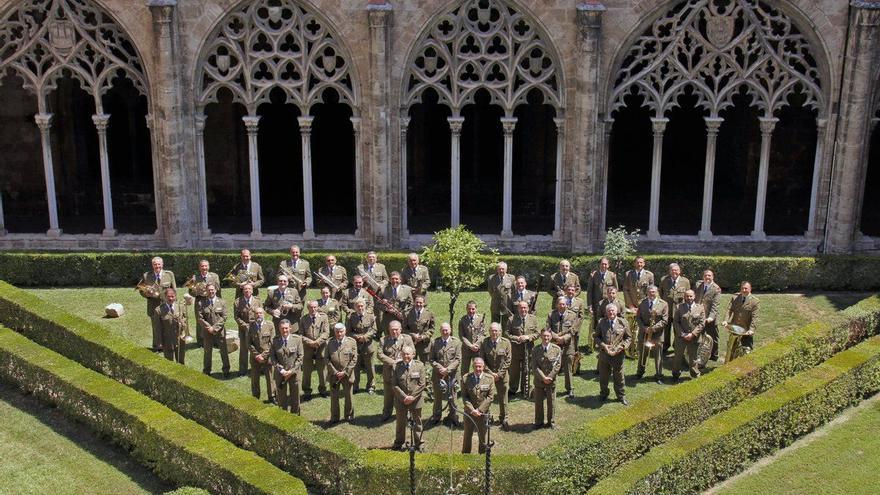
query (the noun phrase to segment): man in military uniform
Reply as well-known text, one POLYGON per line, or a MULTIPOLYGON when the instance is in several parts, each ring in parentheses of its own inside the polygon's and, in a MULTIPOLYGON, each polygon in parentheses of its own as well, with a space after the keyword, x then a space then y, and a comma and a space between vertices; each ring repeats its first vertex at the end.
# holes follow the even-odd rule
POLYGON ((608 287, 605 297, 598 303, 598 314, 603 315, 605 314, 605 310, 608 305, 613 305, 617 306, 618 310, 617 314, 622 317, 624 313, 624 304, 618 300, 618 291, 616 287, 608 287))
POLYGON ((719 310, 722 290, 714 280, 714 270, 708 269, 703 271, 703 280, 698 283, 695 289, 695 300, 698 304, 702 304, 706 313, 706 318, 704 330, 713 340, 713 345, 710 360, 717 361, 718 357, 719 334, 718 333, 717 321, 719 310))
POLYGON ((335 299, 340 300, 345 291, 348 286, 348 279, 347 272, 344 267, 337 265, 337 258, 333 255, 328 255, 325 259, 326 265, 319 270, 319 276, 316 280, 319 288, 326 287, 330 288, 331 292, 331 297, 335 299), (328 281, 332 282, 332 286, 328 281))
POLYGON ((185 361, 185 350, 186 343, 185 339, 186 325, 186 308, 176 302, 176 290, 170 287, 164 290, 164 302, 158 306, 155 310, 154 318, 159 321, 162 329, 162 345, 165 358, 171 361, 176 361, 183 365, 185 361))
MULTIPOLYGON (((435 339, 431 346, 432 385, 434 393, 433 412, 431 421, 434 425, 440 422, 445 399, 450 395, 455 399, 455 385, 458 381, 458 369, 461 361, 462 351, 461 341, 452 335, 451 324, 443 322, 440 327, 440 336, 435 339)), ((451 408, 448 413, 447 418, 452 424, 457 425, 459 421, 451 408)))
POLYGON ((312 274, 309 262, 301 257, 301 252, 299 246, 293 244, 290 249, 290 260, 284 260, 280 263, 278 273, 288 277, 290 287, 297 291, 302 301, 306 301, 306 290, 311 285, 312 279, 312 274))
POLYGON ((625 305, 627 309, 636 309, 644 298, 647 297, 647 287, 655 284, 654 279, 654 274, 645 268, 645 259, 639 256, 635 259, 633 269, 626 272, 623 286, 625 305))
POLYGON ((696 360, 700 335, 704 329, 706 314, 703 305, 695 302, 695 294, 693 290, 687 290, 685 294, 685 301, 676 309, 674 322, 675 336, 679 341, 675 346, 675 353, 672 370, 672 376, 675 381, 679 380, 682 363, 686 355, 691 377, 695 378, 700 375, 699 364, 696 360))
POLYGON ((660 298, 658 288, 652 285, 647 287, 647 296, 640 304, 637 311, 636 320, 638 327, 638 346, 639 350, 638 367, 636 377, 641 378, 644 374, 648 358, 647 354, 654 358, 655 379, 658 383, 662 383, 663 375, 662 361, 663 357, 661 351, 663 347, 664 331, 668 324, 670 313, 668 304, 660 298), (655 345, 649 349, 644 346, 647 340, 655 345))
POLYGON ((356 311, 355 302, 359 299, 365 302, 365 311, 372 313, 378 317, 379 315, 373 311, 373 297, 364 288, 364 283, 363 278, 359 275, 355 275, 352 279, 352 286, 347 288, 340 303, 341 310, 346 314, 346 318, 356 311))
POLYGON ((341 317, 340 302, 330 296, 330 288, 325 286, 321 288, 321 297, 318 301, 318 311, 326 315, 328 319, 328 322, 331 328, 341 321, 341 317))
POLYGON ((738 325, 746 330, 746 335, 741 338, 739 344, 742 349, 739 353, 744 354, 750 353, 754 349, 753 336, 757 328, 759 304, 759 299, 752 294, 752 287, 749 281, 743 281, 740 286, 740 292, 729 302, 728 314, 727 318, 723 324, 726 327, 730 325, 738 325))
POLYGON ((397 272, 392 272, 389 279, 389 283, 382 292, 380 297, 388 306, 383 305, 381 301, 377 301, 376 310, 381 312, 381 316, 380 323, 382 328, 383 334, 387 335, 388 330, 388 326, 391 321, 398 320, 404 324, 406 320, 406 316, 413 304, 413 291, 410 287, 401 283, 401 275, 397 272))
POLYGON ((412 419, 414 426, 416 450, 421 450, 422 443, 421 438, 423 429, 421 415, 423 404, 422 394, 426 387, 427 381, 427 367, 421 362, 413 359, 415 354, 415 348, 405 345, 402 350, 402 361, 396 364, 392 377, 392 384, 395 395, 395 404, 396 418, 395 439, 392 448, 398 450, 403 447, 406 437, 407 415, 412 419))
MULTIPOLYGON (((249 323, 250 329, 246 332, 249 337, 247 344, 241 344, 249 352, 251 363, 251 390, 253 397, 260 399, 260 377, 265 377, 268 399, 270 403, 275 403, 276 389, 274 378, 275 372, 271 363, 273 335, 275 329, 273 324, 265 320, 264 310, 256 306, 253 321, 249 323)), ((299 360, 301 365, 302 352, 300 344, 299 360)), ((290 322, 286 323, 289 335, 290 322)))
POLYGON ((494 393, 493 378, 491 374, 484 372, 484 361, 478 357, 474 359, 474 372, 464 376, 461 390, 465 414, 471 418, 465 418, 463 423, 464 429, 462 448, 462 454, 472 453, 472 438, 475 425, 478 433, 478 453, 484 454, 486 446, 486 436, 491 405, 494 399, 494 393))
POLYGON ((561 348, 552 342, 553 334, 549 328, 545 328, 541 333, 541 345, 535 346, 532 352, 531 361, 531 367, 534 378, 533 384, 535 409, 534 422, 534 429, 544 427, 544 404, 546 400, 546 407, 547 427, 555 429, 554 412, 556 379, 562 366, 563 352, 561 348))
POLYGON ((537 320, 535 316, 529 313, 529 305, 524 301, 520 301, 515 306, 514 314, 509 318, 504 335, 511 341, 510 386, 508 394, 512 397, 522 388, 522 398, 527 400, 525 381, 529 379, 530 370, 525 358, 530 356, 533 344, 539 333, 537 320))
POLYGON ((236 298, 241 297, 242 293, 242 286, 247 283, 251 284, 253 288, 253 293, 255 296, 259 295, 259 288, 264 284, 264 276, 262 268, 258 263, 251 261, 251 253, 247 248, 240 251, 240 260, 229 272, 226 277, 236 289, 236 298))
POLYGON ((414 299, 414 305, 412 310, 406 315, 405 332, 411 336, 415 345, 417 359, 425 363, 429 363, 431 342, 435 326, 435 318, 433 314, 429 309, 425 307, 425 300, 424 296, 416 296, 414 299))
POLYGON ((575 273, 571 271, 571 265, 568 260, 562 259, 559 264, 559 271, 551 276, 547 281, 546 286, 548 293, 554 301, 558 298, 565 295, 565 285, 574 285, 576 288, 576 295, 581 294, 581 287, 579 278, 575 273))
POLYGON ((565 379, 565 391, 568 398, 574 398, 571 380, 572 375, 571 364, 575 354, 575 341, 574 337, 578 324, 577 318, 576 314, 568 309, 566 297, 564 296, 557 298, 555 310, 550 312, 547 318, 545 327, 551 330, 553 337, 553 342, 563 350, 562 369, 565 379))
POLYGON ((673 324, 675 310, 684 300, 684 293, 691 288, 690 281, 685 277, 681 275, 681 267, 676 263, 669 264, 669 273, 661 279, 659 288, 661 297, 665 300, 668 305, 670 313, 669 317, 669 321, 664 332, 663 353, 666 354, 672 344, 671 331, 673 324))
POLYGON ((489 338, 484 339, 481 345, 480 356, 485 363, 487 372, 492 373, 500 408, 500 416, 499 421, 504 431, 509 430, 507 405, 509 400, 508 393, 510 378, 508 371, 511 363, 512 350, 510 340, 501 337, 502 331, 500 323, 494 322, 490 324, 490 333, 489 338))
POLYGON ((354 392, 359 393, 360 378, 361 370, 365 371, 367 380, 365 389, 371 396, 374 392, 374 377, 373 360, 376 350, 375 338, 377 331, 376 323, 374 315, 366 311, 366 306, 363 299, 355 302, 356 310, 346 321, 347 334, 356 341, 358 353, 354 382, 354 392))
POLYGON ((380 292, 387 284, 389 277, 384 264, 378 262, 378 257, 375 251, 371 251, 366 254, 366 258, 365 262, 357 266, 357 273, 363 276, 374 291, 380 292))
MULTIPOLYGON (((219 276, 215 273, 210 271, 210 263, 206 260, 200 260, 198 270, 185 285, 187 287, 189 296, 194 299, 194 308, 198 308, 202 300, 207 296, 206 285, 212 282, 218 289, 218 296, 222 298, 222 292, 220 288, 221 282, 219 276)), ((196 339, 198 344, 201 344, 203 336, 201 327, 197 325, 196 339)))
POLYGON ((391 418, 395 395, 394 393, 393 378, 395 366, 402 361, 402 349, 405 347, 415 348, 410 335, 401 334, 402 330, 402 326, 400 322, 395 320, 390 323, 388 335, 382 339, 379 355, 379 359, 383 364, 383 409, 381 421, 384 422, 391 418))
MULTIPOLYGON (((303 307, 302 301, 299 297, 298 291, 288 288, 289 281, 285 275, 279 275, 277 281, 277 287, 274 291, 270 291, 267 295, 263 305, 265 312, 272 315, 277 334, 279 324, 282 319, 286 319, 291 322, 298 321, 302 313, 303 307)), ((291 333, 298 333, 298 329, 292 324, 291 333)))
POLYGON ((527 282, 525 276, 518 276, 515 281, 515 286, 513 291, 509 298, 509 307, 508 318, 502 319, 502 326, 505 325, 510 316, 513 316, 517 314, 517 307, 519 302, 526 302, 530 309, 530 313, 535 314, 532 309, 535 305, 537 294, 537 292, 529 291, 527 288, 527 282))
POLYGON ((317 370, 319 383, 319 393, 321 397, 326 397, 326 390, 324 370, 326 365, 325 357, 326 345, 330 335, 329 324, 325 315, 319 313, 317 301, 309 301, 307 307, 307 314, 300 318, 299 325, 300 334, 302 337, 304 369, 303 380, 303 386, 304 400, 310 400, 312 396, 311 380, 313 371, 317 370))
POLYGON ((148 287, 150 289, 140 291, 141 295, 147 299, 147 316, 151 319, 152 333, 152 348, 154 352, 162 351, 162 326, 157 317, 155 309, 165 302, 166 288, 172 288, 176 289, 176 282, 173 272, 163 269, 164 263, 162 257, 154 257, 151 261, 152 270, 144 273, 141 281, 139 285, 148 287))
POLYGON ((609 269, 610 263, 608 258, 604 257, 599 260, 599 268, 591 274, 587 288, 587 301, 592 317, 593 328, 595 328, 598 321, 605 314, 600 312, 599 305, 602 299, 606 296, 608 288, 613 287, 618 288, 618 283, 616 274, 609 269))
POLYGON ((242 296, 234 300, 233 311, 233 315, 238 327, 240 347, 239 350, 239 374, 244 376, 248 371, 249 358, 248 349, 248 342, 250 342, 249 331, 251 324, 255 318, 257 308, 263 314, 263 309, 257 298, 253 296, 253 288, 251 284, 245 284, 242 288, 242 296))
POLYGON ((274 381, 277 388, 278 404, 284 410, 288 410, 295 414, 300 414, 300 388, 303 353, 302 338, 297 335, 291 334, 291 323, 285 320, 279 324, 279 334, 273 341, 270 356, 270 363, 274 371, 274 381))
POLYGON ((477 305, 475 301, 471 300, 466 303, 466 314, 460 319, 458 327, 458 336, 462 343, 462 360, 461 369, 463 374, 468 373, 472 359, 479 355, 480 344, 485 337, 485 314, 477 314, 477 305))
POLYGON ((334 328, 334 338, 328 342, 326 351, 327 371, 327 378, 331 391, 331 408, 330 425, 340 422, 340 410, 339 405, 340 395, 344 395, 344 420, 351 422, 354 418, 354 413, 352 401, 352 392, 355 376, 354 372, 358 359, 358 350, 355 340, 346 336, 345 324, 337 323, 334 328))
MULTIPOLYGON (((577 288, 573 285, 565 285, 565 295, 567 307, 570 311, 574 312, 577 318, 577 324, 575 328, 574 339, 574 349, 576 354, 580 351, 579 340, 579 336, 582 329, 583 322, 589 312, 584 303, 585 302, 576 296, 576 292, 577 288)), ((591 352, 591 346, 587 346, 587 352, 591 352)), ((577 374, 580 374, 580 365, 578 364, 577 374)))
POLYGON ((230 366, 226 339, 225 324, 227 317, 227 306, 224 300, 216 296, 217 288, 212 284, 207 285, 208 296, 202 303, 197 312, 198 323, 203 329, 203 374, 210 375, 212 367, 212 355, 215 341, 218 343, 222 362, 222 370, 224 378, 229 378, 230 366))
POLYGON ((625 383, 623 370, 624 350, 630 345, 631 335, 626 319, 617 317, 617 306, 609 304, 606 308, 605 318, 600 320, 594 333, 598 355, 597 369, 600 383, 600 400, 606 400, 609 394, 609 376, 613 377, 615 393, 618 400, 624 405, 628 405, 625 395, 625 383))
POLYGON ((411 252, 408 256, 407 266, 400 271, 401 279, 402 283, 412 288, 413 296, 418 295, 426 296, 430 285, 430 278, 428 268, 420 263, 419 255, 411 252))
POLYGON ((487 278, 487 288, 490 298, 490 310, 492 322, 500 322, 503 314, 505 319, 509 314, 509 301, 515 285, 515 279, 513 275, 507 274, 507 264, 501 260, 496 267, 496 272, 487 278))

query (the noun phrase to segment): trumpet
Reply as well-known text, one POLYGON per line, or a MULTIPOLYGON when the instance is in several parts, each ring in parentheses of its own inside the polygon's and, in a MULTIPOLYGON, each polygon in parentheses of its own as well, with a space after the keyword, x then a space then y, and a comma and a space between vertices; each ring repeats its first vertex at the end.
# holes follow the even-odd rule
POLYGON ((382 287, 374 277, 362 268, 358 267, 359 274, 365 279, 367 280, 368 285, 372 288, 377 291, 383 288, 382 287))
POLYGON ((147 283, 145 280, 141 279, 138 283, 135 288, 144 298, 153 299, 158 298, 160 294, 161 288, 159 282, 154 282, 151 284, 147 283))
POLYGON ((339 290, 339 286, 334 283, 332 279, 320 272, 316 272, 312 272, 321 279, 327 286, 331 288, 334 292, 339 290))
POLYGON ((305 282, 295 275, 294 271, 290 269, 289 270, 285 264, 282 268, 283 274, 288 277, 288 279, 296 283, 297 285, 297 289, 306 286, 305 282))

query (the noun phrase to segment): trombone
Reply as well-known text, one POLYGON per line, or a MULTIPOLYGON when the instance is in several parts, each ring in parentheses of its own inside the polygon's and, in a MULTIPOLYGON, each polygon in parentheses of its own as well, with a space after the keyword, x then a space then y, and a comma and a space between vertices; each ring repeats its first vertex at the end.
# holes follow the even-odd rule
POLYGON ((648 358, 648 354, 651 353, 656 345, 653 341, 653 327, 656 323, 656 315, 652 312, 649 321, 649 325, 646 327, 644 336, 638 356, 639 361, 638 365, 640 369, 644 369, 646 366, 648 358))

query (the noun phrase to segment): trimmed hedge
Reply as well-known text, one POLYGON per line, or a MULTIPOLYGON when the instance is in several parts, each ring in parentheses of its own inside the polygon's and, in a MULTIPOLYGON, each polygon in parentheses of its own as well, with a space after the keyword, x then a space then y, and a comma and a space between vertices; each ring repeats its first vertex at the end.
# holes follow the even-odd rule
POLYGON ((291 476, 252 453, 238 448, 192 421, 184 418, 162 405, 121 384, 84 367, 5 328, 0 327, 0 377, 60 408, 68 415, 84 423, 93 430, 109 437, 129 450, 133 456, 152 469, 159 477, 180 485, 196 484, 214 493, 233 494, 307 494, 304 482, 291 476))
MULTIPOLYGON (((253 451, 270 462, 293 474, 322 493, 408 493, 408 454, 386 451, 364 451, 347 440, 319 428, 302 418, 227 387, 195 370, 173 363, 97 325, 84 320, 4 282, 0 282, 0 322, 44 346, 135 389, 241 447, 253 451)), ((419 455, 417 468, 421 494, 443 494, 448 486, 451 465, 455 480, 467 492, 481 491, 483 462, 480 456, 419 455)), ((542 467, 534 456, 493 455, 493 491, 500 493, 533 493, 539 482, 538 470, 542 467)))
MULTIPOLYGON (((664 254, 645 256, 648 268, 659 274, 665 274, 668 263, 677 262, 682 266, 684 275, 696 282, 704 268, 716 269, 716 281, 726 290, 738 289, 740 280, 750 280, 759 291, 806 290, 880 290, 880 279, 873 275, 880 271, 880 256, 750 257, 664 254)), ((222 276, 238 261, 238 252, 173 251, 169 252, 85 252, 81 253, 55 252, 0 252, 0 279, 19 286, 134 286, 144 271, 148 270, 152 255, 162 256, 168 269, 176 272, 179 284, 195 271, 200 259, 209 259, 213 270, 222 276)), ((556 271, 560 256, 504 255, 511 273, 524 274, 532 281, 538 273, 550 274, 556 271)), ((289 256, 286 252, 255 252, 254 260, 263 266, 266 277, 273 278, 278 264, 289 256)), ((595 269, 599 255, 570 255, 573 267, 584 283, 591 270, 595 269)), ((379 259, 391 270, 398 270, 406 264, 406 252, 382 252, 379 259)), ((364 256, 359 252, 334 253, 351 276, 364 256)), ((315 269, 324 265, 323 259, 329 252, 308 252, 304 256, 315 269)))
POLYGON ((841 410, 880 390, 880 338, 876 337, 856 347, 835 356, 818 366, 793 377, 761 394, 699 424, 641 458, 627 464, 594 487, 589 493, 612 494, 697 493, 741 471, 754 461, 791 442, 830 420, 841 410))
POLYGON ((837 314, 810 324, 779 340, 759 348, 750 354, 718 368, 700 378, 657 393, 629 407, 591 422, 540 452, 539 456, 550 464, 549 475, 544 488, 548 493, 582 493, 619 466, 642 455, 651 448, 685 431, 688 425, 696 424, 782 382, 789 377, 817 365, 837 353, 877 333, 880 326, 880 296, 874 295, 837 314))

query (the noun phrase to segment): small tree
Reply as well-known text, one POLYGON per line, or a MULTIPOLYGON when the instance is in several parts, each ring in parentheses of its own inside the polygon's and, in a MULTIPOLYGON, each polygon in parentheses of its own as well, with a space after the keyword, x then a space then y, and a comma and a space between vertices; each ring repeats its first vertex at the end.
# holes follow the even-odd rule
POLYGON ((435 233, 432 245, 424 248, 422 255, 425 263, 437 270, 443 282, 444 290, 450 294, 449 313, 449 322, 454 321, 455 305, 458 298, 462 291, 477 288, 484 280, 487 272, 494 267, 498 259, 498 253, 494 250, 487 250, 484 242, 463 226, 453 227, 435 233))
POLYGON ((635 255, 639 236, 639 229, 628 232, 624 226, 620 225, 616 228, 611 228, 607 230, 604 247, 604 256, 610 259, 616 273, 621 273, 624 261, 629 258, 635 255))

